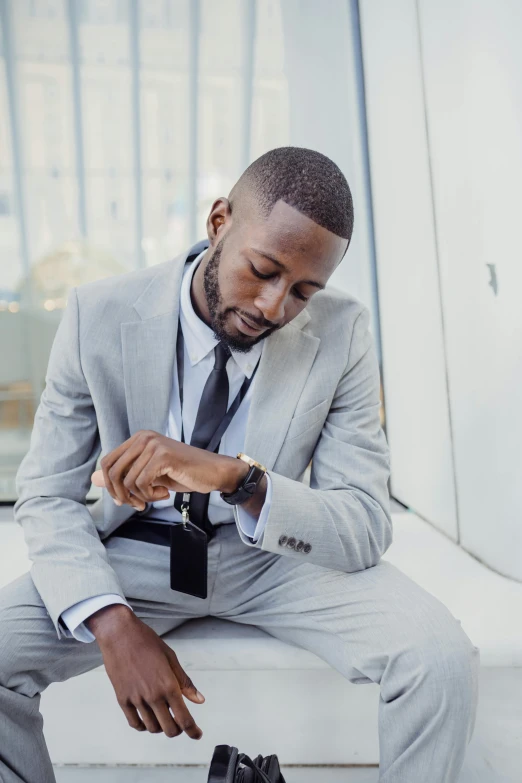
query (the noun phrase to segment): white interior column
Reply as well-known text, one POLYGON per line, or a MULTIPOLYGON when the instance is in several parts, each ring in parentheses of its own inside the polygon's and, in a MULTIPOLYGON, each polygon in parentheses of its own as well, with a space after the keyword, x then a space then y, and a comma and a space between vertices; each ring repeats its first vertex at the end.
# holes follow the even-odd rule
POLYGON ((378 279, 387 431, 392 460, 391 490, 394 496, 455 540, 458 536, 449 406, 448 400, 429 160, 426 132, 416 8, 414 0, 361 0, 360 7, 378 279))

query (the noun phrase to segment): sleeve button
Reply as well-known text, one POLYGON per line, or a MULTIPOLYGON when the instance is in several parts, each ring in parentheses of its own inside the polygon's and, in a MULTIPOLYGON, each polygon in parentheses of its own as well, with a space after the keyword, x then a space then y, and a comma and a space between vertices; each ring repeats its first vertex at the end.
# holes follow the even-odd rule
POLYGON ((304 542, 301 540, 299 540, 296 545, 295 548, 296 551, 300 551, 303 550, 304 546, 304 542))
POLYGON ((304 550, 303 548, 304 553, 308 554, 312 549, 312 548, 311 544, 307 543, 304 546, 304 550))
POLYGON ((281 535, 278 542, 280 546, 285 546, 288 540, 288 537, 285 535, 281 535))
POLYGON ((287 544, 286 544, 288 548, 294 548, 296 543, 296 539, 294 537, 290 537, 287 542, 287 544))

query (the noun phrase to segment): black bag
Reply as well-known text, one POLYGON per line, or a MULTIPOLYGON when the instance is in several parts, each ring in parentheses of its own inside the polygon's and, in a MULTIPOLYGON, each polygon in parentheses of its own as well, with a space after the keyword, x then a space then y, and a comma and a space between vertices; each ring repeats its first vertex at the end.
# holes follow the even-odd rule
POLYGON ((260 754, 252 760, 249 756, 243 753, 239 753, 236 747, 224 744, 216 746, 212 758, 207 783, 286 783, 281 772, 277 755, 273 754, 264 757, 260 754))

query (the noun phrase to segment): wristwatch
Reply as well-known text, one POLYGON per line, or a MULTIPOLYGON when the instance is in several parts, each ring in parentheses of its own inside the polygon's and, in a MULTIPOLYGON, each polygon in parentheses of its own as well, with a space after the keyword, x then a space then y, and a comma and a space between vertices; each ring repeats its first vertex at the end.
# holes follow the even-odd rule
POLYGON ((241 483, 233 493, 226 494, 221 491, 220 496, 225 502, 231 505, 237 505, 241 504, 253 496, 260 481, 265 474, 267 470, 263 465, 241 452, 237 454, 237 458, 242 460, 251 466, 249 471, 241 483))

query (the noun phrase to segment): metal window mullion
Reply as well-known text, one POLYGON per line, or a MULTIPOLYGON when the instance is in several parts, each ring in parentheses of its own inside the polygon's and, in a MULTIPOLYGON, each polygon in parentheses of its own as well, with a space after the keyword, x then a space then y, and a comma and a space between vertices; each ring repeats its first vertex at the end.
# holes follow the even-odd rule
POLYGON ((377 273, 376 266, 376 252, 371 177, 365 88, 364 67, 362 49, 361 28, 359 6, 359 0, 349 0, 350 6, 349 10, 352 28, 353 57, 355 65, 355 77, 357 101, 359 110, 358 114, 362 147, 361 163, 362 163, 364 187, 364 205, 362 211, 367 215, 367 230, 369 250, 370 272, 372 299, 372 310, 375 317, 376 328, 375 339, 377 356, 382 367, 381 333, 377 273))
POLYGON ((75 142, 76 171, 78 183, 78 212, 80 231, 83 237, 87 237, 87 215, 84 147, 82 103, 78 25, 77 0, 68 0, 67 11, 68 19, 70 54, 72 71, 75 142))
POLYGON ((30 380, 34 408, 36 409, 45 384, 44 379, 37 376, 36 371, 36 348, 32 339, 31 328, 31 313, 35 306, 35 301, 31 271, 31 265, 27 229, 25 191, 23 179, 23 159, 22 140, 20 129, 18 97, 16 87, 16 63, 14 54, 11 12, 9 0, 0 0, 0 16, 2 24, 6 77, 8 100, 11 140, 14 168, 14 187, 16 210, 19 226, 21 255, 23 272, 27 282, 28 304, 28 317, 22 317, 24 346, 28 362, 28 380, 30 380))
POLYGON ((31 269, 25 210, 25 194, 22 169, 22 156, 18 99, 16 88, 16 67, 13 47, 12 24, 9 0, 0 0, 0 15, 2 24, 6 79, 8 100, 11 141, 14 169, 13 183, 16 207, 16 213, 18 217, 22 264, 25 275, 29 277, 31 269))
POLYGON ((143 247, 143 207, 141 131, 141 119, 140 96, 141 92, 140 77, 140 28, 138 0, 130 0, 130 46, 132 81, 132 105, 133 127, 134 170, 135 188, 135 235, 137 267, 144 267, 146 263, 143 247))
POLYGON ((200 0, 190 0, 190 40, 189 63, 189 141, 188 202, 189 226, 189 236, 191 244, 197 242, 198 193, 197 188, 198 164, 198 110, 199 88, 199 46, 200 24, 200 0))
POLYGON ((241 170, 240 174, 249 166, 251 155, 252 109, 253 102, 254 71, 256 36, 256 22, 257 0, 245 0, 243 8, 244 12, 243 51, 243 65, 242 69, 243 79, 243 128, 241 170))

